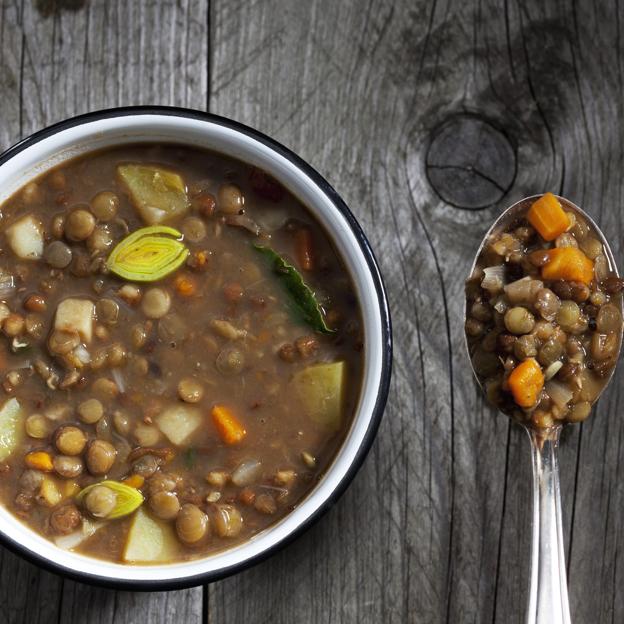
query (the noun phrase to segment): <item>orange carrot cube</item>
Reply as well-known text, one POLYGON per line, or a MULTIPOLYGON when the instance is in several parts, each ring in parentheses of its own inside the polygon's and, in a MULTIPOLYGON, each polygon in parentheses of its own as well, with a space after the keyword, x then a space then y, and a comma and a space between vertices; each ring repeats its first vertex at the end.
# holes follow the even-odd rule
POLYGON ((211 414, 213 422, 221 438, 226 444, 231 445, 241 442, 247 433, 245 429, 231 409, 224 405, 215 405, 212 410, 211 414))
POLYGON ((563 247, 548 250, 548 261, 542 268, 542 278, 545 280, 560 280, 581 282, 585 284, 590 284, 594 277, 594 263, 580 249, 573 247, 563 247))
POLYGON ((551 241, 561 234, 566 231, 570 224, 569 217, 565 212, 556 196, 548 192, 536 201, 533 204, 529 210, 527 216, 528 221, 537 231, 544 240, 551 241))
POLYGON ((519 406, 527 408, 533 406, 537 401, 544 384, 544 376, 540 366, 534 358, 528 358, 514 368, 508 379, 508 385, 511 391, 515 401, 519 406))

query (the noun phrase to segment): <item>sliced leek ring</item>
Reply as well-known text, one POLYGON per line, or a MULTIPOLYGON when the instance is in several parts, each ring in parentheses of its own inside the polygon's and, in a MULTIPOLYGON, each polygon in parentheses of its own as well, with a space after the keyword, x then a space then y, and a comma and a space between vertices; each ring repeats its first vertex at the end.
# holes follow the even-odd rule
POLYGON ((76 497, 76 502, 80 504, 88 493, 94 488, 100 486, 106 487, 113 491, 116 495, 116 503, 114 508, 105 519, 116 519, 130 514, 136 510, 143 502, 144 498, 142 494, 138 489, 116 481, 110 480, 105 480, 86 487, 79 492, 76 497))
POLYGON ((176 229, 166 226, 148 226, 135 231, 119 242, 109 255, 106 264, 111 272, 129 281, 152 282, 162 279, 176 270, 184 263, 189 253, 188 249, 182 241, 182 234, 176 229))

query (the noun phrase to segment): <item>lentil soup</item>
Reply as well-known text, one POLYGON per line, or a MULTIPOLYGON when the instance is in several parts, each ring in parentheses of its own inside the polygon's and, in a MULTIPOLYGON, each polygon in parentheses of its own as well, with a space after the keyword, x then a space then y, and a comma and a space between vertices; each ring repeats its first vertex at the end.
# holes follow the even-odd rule
POLYGON ((610 377, 618 358, 622 336, 622 291, 624 283, 609 262, 609 257, 595 228, 579 213, 549 192, 524 206, 516 221, 503 231, 494 233, 486 243, 466 284, 467 314, 465 329, 473 366, 490 402, 504 412, 523 423, 539 429, 547 429, 563 422, 581 422, 589 416, 591 407, 610 377))
POLYGON ((65 549, 121 563, 164 563, 200 557, 244 541, 285 515, 312 489, 330 463, 350 426, 360 391, 364 348, 360 313, 352 282, 326 234, 300 202, 264 172, 217 153, 176 145, 150 144, 103 150, 72 160, 26 185, 2 205, 0 219, 0 447, 0 502, 32 528, 65 549))

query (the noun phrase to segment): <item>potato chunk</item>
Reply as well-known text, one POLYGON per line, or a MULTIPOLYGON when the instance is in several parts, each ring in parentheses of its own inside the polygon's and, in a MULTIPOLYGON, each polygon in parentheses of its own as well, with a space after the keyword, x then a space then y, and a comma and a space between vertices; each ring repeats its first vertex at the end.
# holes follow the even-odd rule
POLYGON ((163 434, 174 444, 179 446, 184 444, 188 437, 200 426, 202 419, 198 409, 184 405, 175 405, 164 410, 156 419, 156 424, 163 434))
POLYGON ((92 338, 94 310, 94 305, 90 300, 86 299, 69 298, 60 302, 57 308, 55 319, 55 329, 60 331, 77 332, 83 342, 90 343, 92 338))
POLYGON ((314 421, 330 430, 338 430, 341 426, 346 372, 346 363, 342 361, 333 363, 312 365, 296 373, 291 382, 295 392, 301 401, 307 415, 314 421))
POLYGON ((8 458, 19 444, 24 433, 22 420, 24 416, 20 405, 16 398, 10 398, 0 410, 0 462, 8 458))
POLYGON ((43 227, 40 221, 32 215, 27 215, 11 225, 5 230, 9 245, 14 253, 21 259, 30 260, 35 260, 42 257, 44 244, 43 227))
POLYGON ((53 507, 61 501, 63 497, 62 493, 59 488, 56 479, 48 476, 45 476, 41 484, 37 500, 39 504, 49 507, 53 507))
POLYGON ((141 507, 136 512, 129 530, 125 547, 122 556, 123 561, 127 563, 138 563, 169 562, 178 555, 177 539, 171 526, 152 517, 141 507))
POLYGON ((186 213, 189 207, 189 202, 184 182, 181 176, 176 173, 161 167, 149 165, 128 163, 117 167, 118 174, 128 190, 132 202, 142 218, 149 225, 159 224, 186 213))

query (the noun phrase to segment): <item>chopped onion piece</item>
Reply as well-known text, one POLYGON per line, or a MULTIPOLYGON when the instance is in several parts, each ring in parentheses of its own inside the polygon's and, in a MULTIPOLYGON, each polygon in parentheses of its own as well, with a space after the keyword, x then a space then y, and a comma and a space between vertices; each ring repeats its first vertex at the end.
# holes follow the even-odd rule
POLYGON ((609 263, 605 255, 599 255, 594 261, 594 273, 596 281, 599 283, 606 279, 610 275, 610 270, 609 263))
POLYGON ((29 349, 31 345, 28 341, 22 338, 18 337, 13 337, 11 344, 11 351, 15 354, 25 351, 29 349))
POLYGON ((545 390, 553 402, 560 408, 565 408, 573 397, 573 392, 565 385, 552 379, 545 384, 545 390))
POLYGON ((286 208, 279 206, 273 206, 263 209, 257 209, 254 215, 256 220, 261 228, 266 231, 275 231, 283 227, 289 219, 290 216, 286 208))
POLYGON ((497 266, 489 267, 483 269, 484 277, 481 283, 482 288, 494 294, 501 292, 505 285, 505 268, 502 264, 497 266))
POLYGON ((549 380, 554 377, 561 368, 562 368, 563 364, 561 361, 555 361, 550 364, 546 369, 544 373, 545 380, 549 380))
POLYGON ((262 230, 258 224, 248 216, 243 214, 238 214, 234 215, 228 215, 225 219, 226 224, 233 226, 240 227, 246 229, 250 232, 256 236, 260 235, 262 230))
POLYGON ((250 460, 247 460, 240 463, 231 475, 231 481, 238 487, 249 485, 255 481, 260 474, 262 469, 262 465, 260 461, 254 459, 250 460))
POLYGON ((14 278, 11 274, 1 273, 0 276, 0 300, 4 300, 9 297, 13 295, 16 288, 14 278))
POLYGON ((507 310, 509 306, 508 305, 505 301, 503 297, 500 296, 495 299, 492 307, 500 314, 504 314, 507 310))
POLYGON ((120 393, 125 393, 126 391, 125 381, 123 376, 119 368, 111 368, 111 375, 116 384, 118 388, 120 393))
POLYGON ((506 285, 504 290, 510 302, 514 304, 523 303, 533 303, 533 302, 538 291, 543 288, 543 282, 527 276, 523 278, 506 285))
POLYGON ((84 345, 80 344, 74 349, 74 353, 79 360, 84 364, 90 363, 91 359, 90 354, 84 345))

